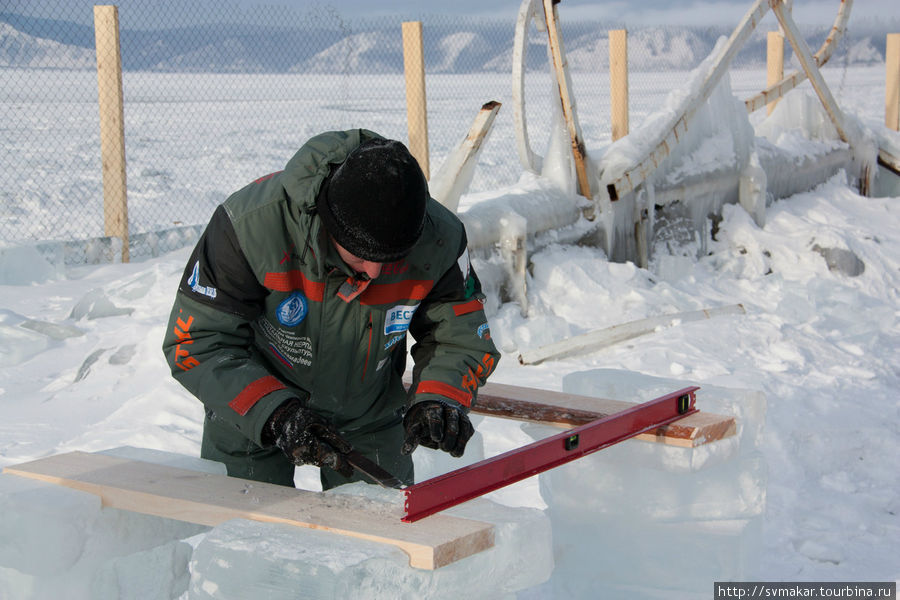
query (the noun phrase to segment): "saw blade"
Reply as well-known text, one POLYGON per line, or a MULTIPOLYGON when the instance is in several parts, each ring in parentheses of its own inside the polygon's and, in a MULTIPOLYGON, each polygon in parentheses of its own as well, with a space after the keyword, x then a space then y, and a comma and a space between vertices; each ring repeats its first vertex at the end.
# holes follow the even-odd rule
POLYGON ((395 476, 373 461, 364 456, 358 451, 354 449, 343 455, 346 459, 355 469, 383 487, 395 489, 404 489, 406 486, 395 476))

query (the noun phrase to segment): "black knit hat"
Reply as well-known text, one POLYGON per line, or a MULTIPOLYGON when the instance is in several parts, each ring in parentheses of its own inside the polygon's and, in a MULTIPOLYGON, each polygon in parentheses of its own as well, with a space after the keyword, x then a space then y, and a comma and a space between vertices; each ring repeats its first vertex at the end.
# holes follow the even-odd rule
POLYGON ((401 142, 377 138, 364 142, 351 152, 325 181, 316 201, 318 211, 327 231, 338 244, 355 256, 372 262, 393 262, 407 255, 418 240, 423 230, 428 189, 424 175, 416 160, 401 142))

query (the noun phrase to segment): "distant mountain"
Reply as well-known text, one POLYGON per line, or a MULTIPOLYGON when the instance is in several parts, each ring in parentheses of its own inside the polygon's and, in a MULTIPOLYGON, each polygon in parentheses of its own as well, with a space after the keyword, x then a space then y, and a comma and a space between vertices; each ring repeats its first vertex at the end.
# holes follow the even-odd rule
POLYGON ((862 65, 880 64, 884 62, 884 53, 877 48, 877 42, 870 36, 857 41, 851 45, 844 57, 849 64, 862 65))
POLYGON ((306 60, 291 67, 288 72, 299 73, 398 73, 396 62, 398 56, 402 57, 402 42, 398 34, 391 35, 384 31, 371 31, 351 35, 322 50, 306 60))
MULTIPOLYGON (((121 32, 123 67, 130 71, 248 73, 401 73, 403 69, 402 43, 399 25, 386 26, 383 20, 378 24, 339 22, 339 26, 311 25, 303 21, 275 26, 236 24, 208 24, 172 29, 142 31, 125 29, 121 32)), ((83 25, 0 13, 0 67, 76 69, 94 69, 93 29, 83 25)), ((514 23, 461 21, 455 25, 444 20, 433 26, 425 23, 425 48, 426 70, 436 73, 511 72, 514 23)), ((629 66, 634 70, 691 69, 709 54, 719 38, 731 34, 727 28, 651 27, 629 31, 629 66)), ((569 65, 573 72, 608 69, 608 27, 597 23, 576 23, 563 26, 563 38, 569 65)), ((832 60, 833 64, 862 65, 882 63, 888 25, 869 24, 853 30, 840 44, 832 60)), ((755 31, 735 59, 735 66, 765 66, 765 31, 755 31)), ((527 69, 548 70, 545 34, 532 29, 526 54, 527 69)), ((809 30, 807 40, 814 52, 820 47, 828 29, 809 30)))
POLYGON ((94 50, 77 46, 64 44, 51 40, 36 37, 20 32, 9 24, 0 22, 0 66, 7 67, 31 68, 78 69, 96 68, 96 55, 94 50))

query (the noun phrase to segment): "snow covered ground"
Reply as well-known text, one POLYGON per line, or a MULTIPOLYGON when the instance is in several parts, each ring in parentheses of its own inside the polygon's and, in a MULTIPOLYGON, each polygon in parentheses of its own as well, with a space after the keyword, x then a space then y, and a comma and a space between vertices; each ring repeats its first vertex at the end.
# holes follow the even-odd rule
MULTIPOLYGON (((504 356, 492 381, 563 390, 565 377, 614 378, 616 372, 633 372, 698 384, 762 391, 769 402, 761 448, 769 474, 761 560, 752 578, 768 580, 896 581, 900 575, 900 352, 900 198, 860 198, 840 175, 810 191, 771 204, 763 229, 739 206, 727 206, 706 254, 699 257, 656 255, 649 269, 609 262, 599 248, 550 245, 531 256, 527 317, 513 304, 494 305, 490 314, 492 333, 504 356), (607 349, 533 366, 519 366, 517 353, 574 335, 640 318, 741 302, 748 314, 678 325, 607 349)), ((33 249, 4 249, 0 278, 0 467, 70 450, 96 451, 126 445, 198 455, 202 407, 170 378, 160 348, 167 316, 189 249, 134 263, 61 268, 46 263, 33 249)), ((478 425, 489 455, 529 441, 517 424, 484 418, 478 425)), ((492 496, 509 505, 544 507, 536 482, 530 479, 492 496)), ((871 127, 880 122, 870 88, 843 102, 871 127)), ((528 178, 497 189, 497 194, 531 189, 528 178)), ((315 485, 310 473, 300 473, 300 485, 315 485)), ((491 192, 480 191, 478 200, 489 200, 491 192)))

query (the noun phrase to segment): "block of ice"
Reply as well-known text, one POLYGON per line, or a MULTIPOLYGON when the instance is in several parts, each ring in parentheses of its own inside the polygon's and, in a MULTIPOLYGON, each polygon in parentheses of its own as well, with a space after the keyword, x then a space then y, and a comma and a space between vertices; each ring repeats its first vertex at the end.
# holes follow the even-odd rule
MULTIPOLYGON (((761 551, 761 527, 766 497, 766 467, 758 446, 765 418, 765 400, 761 393, 702 385, 696 402, 701 410, 738 416, 738 436, 692 449, 634 440, 626 441, 540 475, 540 488, 553 529, 556 569, 545 588, 551 597, 691 597, 708 592, 709 581, 738 580, 754 573, 761 551)), ((661 379, 630 372, 601 369, 570 374, 563 379, 565 392, 639 402, 685 387, 687 382, 661 379)), ((524 429, 535 438, 547 437, 548 429, 531 426, 524 429)))
POLYGON ((64 269, 60 266, 50 264, 36 247, 25 246, 0 247, 0 285, 29 285, 37 283, 42 283, 63 275, 64 269))
POLYGON ((219 475, 227 475, 225 464, 205 459, 199 457, 145 448, 141 448, 130 446, 122 446, 98 452, 97 453, 126 459, 146 462, 178 468, 219 475))
POLYGON ((103 564, 96 572, 90 586, 90 597, 94 599, 105 599, 139 598, 143 600, 170 600, 182 596, 187 590, 190 577, 188 567, 193 548, 187 543, 180 541, 172 541, 147 550, 124 556, 114 557, 103 564))
POLYGON ((65 571, 74 565, 83 554, 91 529, 101 510, 100 498, 91 494, 56 485, 9 474, 0 474, 0 566, 17 570, 25 574, 39 575, 65 571))
POLYGON ((697 471, 681 472, 645 466, 636 468, 632 461, 620 460, 633 447, 647 442, 634 441, 616 445, 546 472, 540 476, 541 495, 548 504, 553 504, 559 509, 592 516, 602 515, 665 521, 696 519, 747 519, 762 514, 765 508, 767 475, 766 464, 760 452, 743 455, 732 461, 697 471))
POLYGON ((555 539, 564 541, 556 544, 556 568, 549 583, 553 597, 583 597, 628 598, 653 596, 604 594, 597 591, 626 586, 670 591, 668 598, 683 597, 671 591, 708 594, 712 581, 743 581, 756 572, 761 554, 762 517, 744 520, 688 521, 678 523, 625 519, 619 516, 595 518, 587 522, 571 515, 553 514, 552 519, 555 539))
POLYGON ((451 457, 448 453, 419 446, 412 455, 414 463, 416 482, 420 482, 480 461, 485 458, 484 447, 484 438, 477 428, 483 417, 474 415, 469 416, 476 431, 467 444, 463 456, 458 458, 451 457))
MULTIPOLYGON (((454 515, 495 523, 495 547, 433 571, 410 568, 407 554, 392 546, 334 534, 327 532, 284 525, 232 520, 215 528, 196 546, 191 565, 190 600, 255 597, 263 593, 270 599, 306 597, 323 598, 409 598, 512 597, 517 591, 533 587, 548 579, 553 567, 551 533, 548 520, 542 511, 525 508, 509 508, 481 499, 453 509, 454 515)), ((331 495, 352 495, 395 504, 402 501, 402 492, 356 482, 324 493, 331 495)))
POLYGON ((76 321, 86 317, 90 320, 101 318, 125 315, 129 315, 135 310, 132 308, 123 308, 117 307, 111 300, 103 289, 97 288, 90 291, 80 298, 68 316, 76 321))
MULTIPOLYGON (((570 373, 563 378, 563 390, 568 393, 627 401, 640 402, 648 401, 665 394, 694 384, 688 381, 655 377, 629 371, 610 369, 593 369, 570 373)), ((703 384, 697 394, 697 408, 707 412, 735 416, 737 422, 740 451, 749 451, 758 447, 765 423, 766 409, 765 395, 758 391, 723 387, 703 384)))
MULTIPOLYGON (((99 598, 156 597, 149 594, 162 590, 182 590, 173 596, 159 595, 166 598, 175 597, 186 590, 188 578, 187 566, 192 547, 178 541, 208 531, 209 527, 104 507, 98 496, 66 487, 4 473, 0 478, 0 598, 94 600, 99 598), (140 586, 154 582, 148 591, 140 586)), ((111 450, 109 454, 216 473, 224 473, 222 465, 197 458, 128 447, 111 450)))
POLYGON ((7 366, 12 366, 20 364, 48 348, 51 342, 49 338, 36 332, 25 329, 17 325, 8 325, 4 323, 0 314, 0 365, 7 366))

